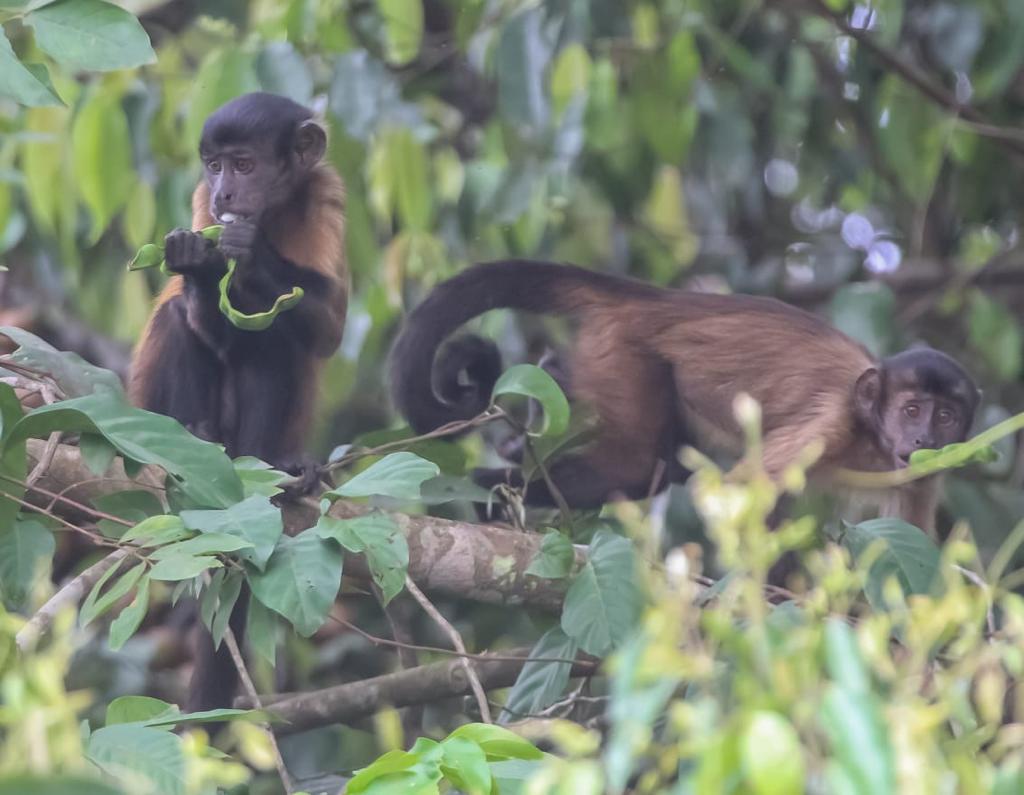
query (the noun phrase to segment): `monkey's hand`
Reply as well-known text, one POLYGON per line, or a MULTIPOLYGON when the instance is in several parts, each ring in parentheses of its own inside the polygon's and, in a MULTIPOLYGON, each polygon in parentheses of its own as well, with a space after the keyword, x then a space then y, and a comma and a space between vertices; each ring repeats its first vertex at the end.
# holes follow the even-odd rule
POLYGON ((220 278, 225 268, 225 261, 215 248, 213 242, 197 232, 183 229, 176 229, 165 236, 165 259, 168 270, 187 276, 208 276, 212 278, 220 278))
POLYGON ((234 259, 241 264, 251 257, 257 234, 258 228, 256 224, 250 220, 238 218, 224 225, 219 242, 218 247, 226 259, 234 259))

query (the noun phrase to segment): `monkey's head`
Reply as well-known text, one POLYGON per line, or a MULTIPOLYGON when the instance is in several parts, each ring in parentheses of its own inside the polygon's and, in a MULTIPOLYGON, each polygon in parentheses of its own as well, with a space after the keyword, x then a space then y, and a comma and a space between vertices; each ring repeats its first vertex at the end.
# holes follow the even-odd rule
POLYGON ((258 92, 240 96, 219 108, 205 122, 199 146, 206 182, 209 188, 211 213, 220 222, 243 219, 258 223, 267 211, 281 207, 289 201, 326 151, 326 134, 309 109, 284 97, 258 92))
POLYGON ((895 468, 906 466, 912 453, 919 449, 938 449, 948 444, 964 441, 969 430, 980 398, 980 392, 967 372, 951 357, 930 348, 910 349, 882 360, 878 367, 869 368, 858 378, 854 390, 854 406, 856 415, 862 424, 874 433, 883 452, 892 456, 895 468))

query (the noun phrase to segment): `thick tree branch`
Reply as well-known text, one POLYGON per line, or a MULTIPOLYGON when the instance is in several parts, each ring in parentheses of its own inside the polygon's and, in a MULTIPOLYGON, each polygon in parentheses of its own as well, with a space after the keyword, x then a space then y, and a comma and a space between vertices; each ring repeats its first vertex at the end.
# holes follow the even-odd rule
MULTIPOLYGON (((263 698, 267 710, 287 722, 276 726, 277 734, 293 733, 316 727, 338 723, 349 723, 373 714, 384 706, 403 707, 436 702, 445 698, 463 696, 471 693, 471 684, 461 659, 454 659, 306 693, 263 698)), ((488 691, 512 686, 531 651, 527 648, 507 650, 503 655, 521 657, 521 660, 506 659, 488 660, 474 659, 469 661, 483 687, 488 691)), ((573 666, 572 677, 595 673, 596 661, 579 660, 573 666)), ((235 702, 243 708, 251 707, 251 702, 245 697, 235 702)))
MULTIPOLYGON (((410 552, 409 576, 423 591, 449 595, 492 604, 523 605, 552 612, 559 611, 566 587, 564 581, 543 579, 525 573, 539 550, 541 539, 539 534, 432 517, 387 512, 407 538, 410 552)), ((80 520, 85 518, 81 509, 46 494, 62 494, 81 505, 98 496, 128 489, 147 489, 162 498, 160 469, 146 466, 133 480, 128 478, 119 462, 113 463, 103 478, 98 478, 84 466, 75 446, 59 445, 49 468, 36 485, 47 491, 28 492, 27 499, 35 504, 52 505, 55 512, 80 520)), ((314 525, 319 515, 318 503, 312 498, 284 505, 285 531, 294 534, 314 525)), ((351 518, 375 510, 366 504, 338 500, 329 513, 338 518, 351 518)), ((345 575, 366 581, 370 579, 365 560, 361 555, 345 554, 345 575)), ((43 454, 45 442, 29 440, 29 459, 38 460, 43 454)), ((582 563, 583 551, 577 551, 578 562, 582 563)))

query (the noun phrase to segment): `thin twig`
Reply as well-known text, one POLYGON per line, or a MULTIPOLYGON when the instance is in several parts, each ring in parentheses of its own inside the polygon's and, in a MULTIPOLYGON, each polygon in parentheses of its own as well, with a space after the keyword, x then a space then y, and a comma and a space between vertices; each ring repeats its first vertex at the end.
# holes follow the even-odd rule
MULTIPOLYGON (((64 489, 61 493, 56 493, 43 487, 0 473, 0 479, 14 483, 22 487, 52 499, 48 510, 52 510, 54 503, 58 501, 86 514, 96 519, 106 520, 128 528, 134 527, 135 523, 85 504, 63 495, 68 489, 64 489)), ((5 494, 3 496, 10 497, 5 494)))
POLYGON ((984 594, 987 602, 986 613, 986 622, 990 643, 997 631, 992 606, 991 589, 989 585, 981 576, 967 568, 959 565, 954 564, 953 568, 968 580, 978 587, 984 594))
MULTIPOLYGON (((249 673, 236 638, 231 628, 227 627, 223 639, 228 649, 238 673, 243 688, 257 710, 263 710, 263 704, 249 673)), ((278 774, 287 795, 291 795, 294 790, 294 785, 288 772, 275 735, 271 727, 267 722, 262 725, 271 745, 278 774)))
POLYGON ((130 551, 124 548, 116 550, 83 571, 50 597, 18 632, 16 636, 16 645, 23 654, 34 649, 37 641, 51 626, 57 614, 66 607, 77 606, 101 577, 127 557, 130 551))
POLYGON ((453 421, 425 434, 394 441, 376 447, 347 452, 339 459, 326 465, 324 471, 331 472, 344 467, 361 458, 376 455, 380 455, 391 451, 404 449, 415 443, 460 433, 489 423, 505 417, 504 412, 490 408, 472 419, 466 420, 453 421))
MULTIPOLYGON (((466 648, 458 631, 443 616, 407 575, 405 584, 407 589, 425 611, 449 637, 457 651, 466 654, 466 648)), ((464 655, 461 661, 478 704, 482 721, 489 724, 493 722, 487 698, 476 672, 464 655)))
POLYGON ((355 624, 332 614, 330 620, 355 632, 374 645, 401 648, 463 658, 482 662, 495 661, 526 662, 545 662, 575 664, 581 664, 580 660, 559 657, 502 655, 489 652, 483 653, 474 653, 464 652, 438 647, 402 642, 374 635, 361 628, 355 624))
POLYGON ((46 473, 51 465, 58 449, 63 433, 62 431, 55 431, 50 434, 47 440, 44 450, 25 482, 26 488, 33 488, 35 483, 46 473))

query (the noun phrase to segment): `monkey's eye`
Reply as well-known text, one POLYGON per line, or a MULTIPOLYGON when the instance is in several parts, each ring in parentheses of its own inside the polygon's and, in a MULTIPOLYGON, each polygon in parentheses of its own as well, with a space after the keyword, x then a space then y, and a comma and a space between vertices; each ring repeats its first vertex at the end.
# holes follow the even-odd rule
POLYGON ((206 165, 209 171, 213 173, 220 173, 221 169, 221 164, 219 160, 209 160, 206 165))
POLYGON ((253 165, 253 161, 248 159, 237 159, 235 162, 235 168, 236 172, 244 174, 252 171, 253 165))
POLYGON ((953 423, 955 419, 954 412, 948 409, 940 409, 937 413, 937 420, 940 425, 949 425, 953 423))
POLYGON ((906 416, 913 419, 918 417, 920 413, 920 407, 915 404, 909 404, 904 407, 904 412, 906 416))

